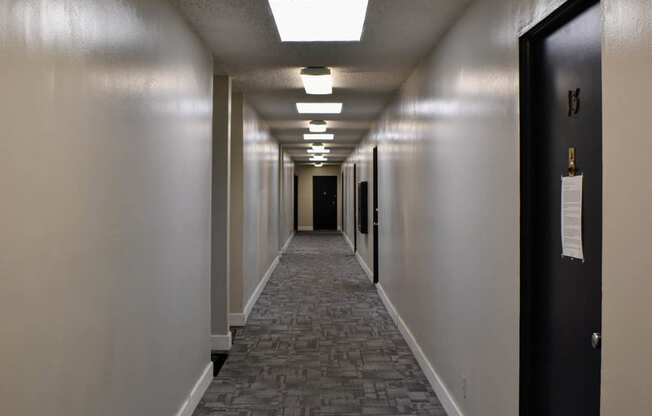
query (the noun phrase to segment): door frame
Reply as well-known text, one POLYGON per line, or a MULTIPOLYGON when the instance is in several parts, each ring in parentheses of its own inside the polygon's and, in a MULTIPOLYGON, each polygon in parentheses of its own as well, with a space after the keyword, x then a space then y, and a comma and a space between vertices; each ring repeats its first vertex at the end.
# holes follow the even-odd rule
POLYGON ((379 211, 378 206, 379 202, 378 165, 378 148, 376 145, 372 151, 373 188, 372 206, 372 210, 373 244, 373 283, 375 284, 379 283, 379 211))
POLYGON ((298 209, 298 198, 299 180, 299 176, 294 174, 293 179, 293 228, 295 232, 298 232, 298 219, 299 221, 298 214, 299 214, 298 209))
POLYGON ((354 239, 354 254, 357 253, 357 233, 358 235, 357 225, 358 221, 357 216, 357 165, 353 163, 353 185, 352 189, 353 203, 353 214, 354 222, 353 220, 354 225, 353 229, 354 239))
POLYGON ((520 135, 520 164, 519 168, 520 188, 520 254, 520 311, 519 334, 519 416, 529 416, 528 404, 532 393, 532 377, 530 365, 532 356, 532 302, 534 291, 530 283, 533 275, 531 260, 533 245, 530 237, 532 226, 531 221, 535 208, 531 202, 533 195, 531 191, 533 182, 532 157, 534 136, 532 130, 532 121, 531 112, 534 107, 532 89, 533 85, 532 68, 534 61, 534 44, 561 26, 570 21, 592 6, 600 2, 600 0, 569 0, 526 31, 519 38, 519 74, 520 82, 519 101, 520 117, 519 121, 520 135))
POLYGON ((341 214, 340 220, 338 224, 338 230, 342 232, 344 232, 345 228, 344 222, 345 222, 345 184, 344 173, 342 170, 341 175, 341 180, 340 178, 341 187, 341 192, 340 192, 342 196, 340 204, 341 214))
POLYGON ((338 194, 337 190, 338 186, 338 175, 316 175, 312 177, 313 181, 313 230, 318 231, 317 224, 317 191, 316 189, 319 178, 334 178, 336 184, 335 191, 336 207, 334 211, 335 217, 335 228, 327 229, 321 228, 321 230, 330 231, 337 231, 338 225, 337 217, 338 215, 338 194))

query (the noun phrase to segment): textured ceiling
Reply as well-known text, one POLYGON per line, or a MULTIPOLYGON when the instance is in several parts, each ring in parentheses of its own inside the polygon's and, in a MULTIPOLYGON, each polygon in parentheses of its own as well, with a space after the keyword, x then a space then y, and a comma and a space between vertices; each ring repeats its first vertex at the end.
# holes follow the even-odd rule
POLYGON ((370 0, 363 36, 361 42, 334 43, 281 43, 267 0, 173 0, 214 53, 216 73, 232 75, 235 89, 244 92, 247 100, 269 125, 274 135, 298 162, 308 160, 302 136, 311 117, 329 120, 329 130, 336 135, 337 152, 333 152, 330 159, 334 161, 344 160, 348 154, 363 137, 391 98, 421 59, 432 49, 440 37, 471 0, 370 0), (307 96, 302 87, 299 71, 304 66, 328 66, 333 70, 334 92, 331 96, 307 96), (297 113, 295 105, 296 101, 340 101, 344 103, 342 115, 304 116, 297 113))

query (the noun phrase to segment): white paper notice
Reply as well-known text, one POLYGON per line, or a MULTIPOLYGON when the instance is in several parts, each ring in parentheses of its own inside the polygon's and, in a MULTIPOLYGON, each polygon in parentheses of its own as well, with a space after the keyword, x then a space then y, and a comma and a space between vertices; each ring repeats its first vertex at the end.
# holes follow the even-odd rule
POLYGON ((561 206, 561 226, 562 248, 562 255, 573 258, 583 260, 582 227, 582 194, 583 176, 579 175, 572 177, 562 177, 561 206))

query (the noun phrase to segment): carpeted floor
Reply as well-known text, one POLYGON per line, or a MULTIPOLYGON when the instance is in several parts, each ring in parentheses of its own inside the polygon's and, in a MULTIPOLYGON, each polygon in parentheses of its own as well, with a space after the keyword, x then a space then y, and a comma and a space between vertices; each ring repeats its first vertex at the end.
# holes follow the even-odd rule
POLYGON ((233 416, 344 416, 360 415, 393 416, 442 416, 446 414, 402 337, 384 307, 374 288, 363 272, 342 236, 338 234, 299 233, 294 238, 253 310, 245 328, 239 330, 228 359, 197 408, 194 416, 224 415, 233 416))

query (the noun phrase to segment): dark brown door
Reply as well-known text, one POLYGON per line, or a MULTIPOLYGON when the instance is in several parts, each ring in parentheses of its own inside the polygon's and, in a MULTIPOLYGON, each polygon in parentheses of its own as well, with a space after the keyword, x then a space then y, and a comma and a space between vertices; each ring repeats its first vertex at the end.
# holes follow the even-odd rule
POLYGON ((574 1, 537 27, 524 45, 525 61, 525 126, 523 186, 523 262, 521 343, 522 347, 522 379, 521 414, 531 416, 600 416, 600 382, 601 354, 598 336, 601 330, 602 213, 601 12, 599 4, 574 1), (569 148, 575 148, 577 175, 582 175, 583 187, 582 233, 584 261, 562 256, 561 227, 561 177, 569 174, 569 148))
POLYGON ((337 176, 313 176, 313 225, 315 230, 337 230, 337 176))

